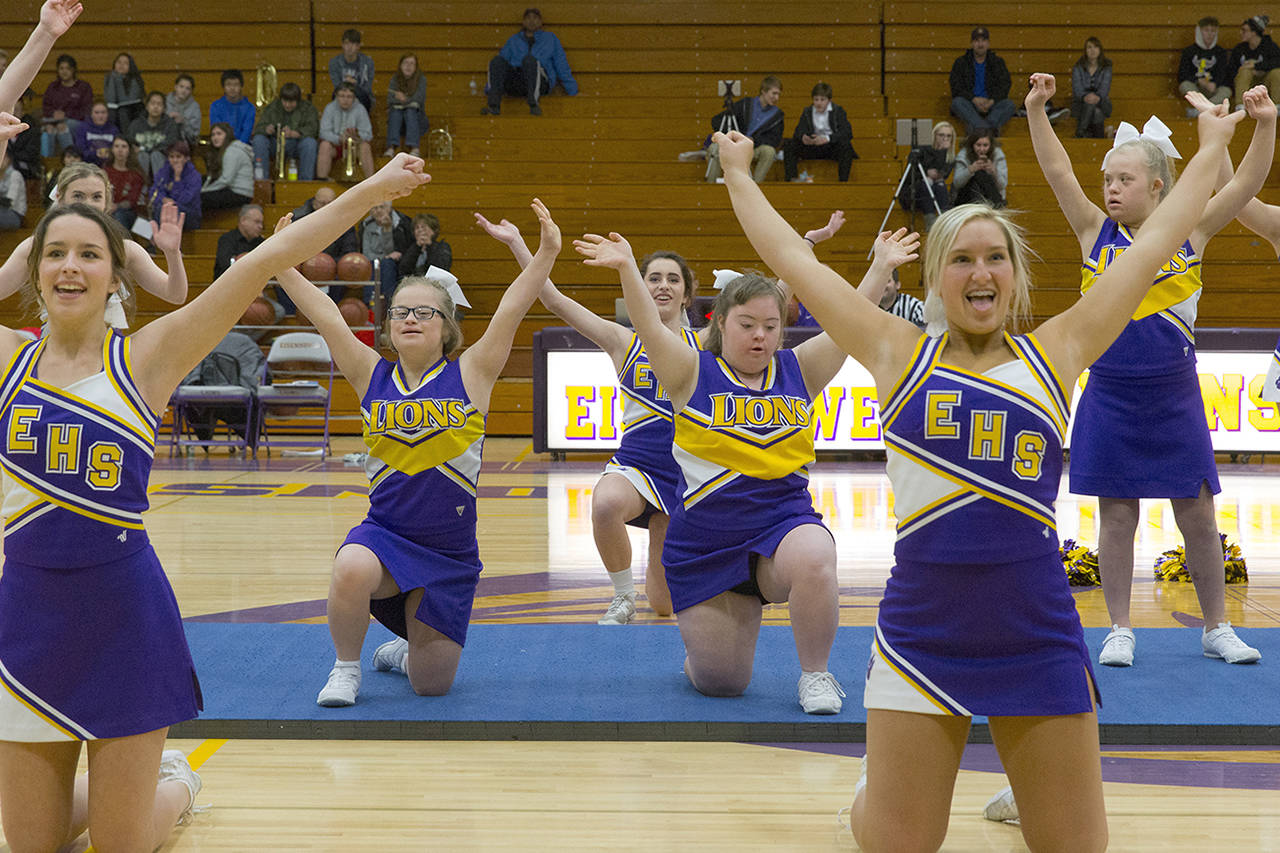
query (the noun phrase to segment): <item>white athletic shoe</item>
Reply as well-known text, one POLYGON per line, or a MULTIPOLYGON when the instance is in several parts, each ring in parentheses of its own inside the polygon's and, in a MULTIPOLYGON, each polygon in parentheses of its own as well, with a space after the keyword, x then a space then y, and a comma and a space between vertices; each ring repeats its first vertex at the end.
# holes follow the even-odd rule
POLYGON ((325 707, 344 707, 354 705, 356 700, 361 681, 361 673, 358 666, 339 666, 335 665, 329 675, 326 684, 319 693, 316 701, 318 705, 325 707))
POLYGON ((1244 643, 1235 633, 1230 622, 1225 622, 1202 634, 1202 646, 1204 656, 1223 660, 1229 663, 1253 663, 1261 658, 1260 652, 1244 643))
POLYGON ((842 706, 842 698, 846 695, 836 679, 830 672, 803 672, 798 683, 799 701, 805 713, 826 715, 840 713, 842 706))
POLYGON ((375 651, 372 657, 372 665, 375 670, 383 672, 392 671, 406 673, 405 666, 408 648, 408 640, 398 637, 392 640, 380 645, 375 651))
POLYGON ((633 591, 625 593, 619 593, 615 595, 606 613, 596 624, 602 625, 625 625, 632 621, 636 613, 636 601, 637 593, 633 591))
POLYGON ((998 822, 1021 823, 1011 787, 1006 787, 994 794, 985 807, 983 813, 985 819, 998 822))
POLYGON ((1131 666, 1133 663, 1136 638, 1133 631, 1129 628, 1122 628, 1113 624, 1113 629, 1106 637, 1098 660, 1101 665, 1114 666, 1131 666))
POLYGON ((201 777, 192 769, 185 755, 179 750, 164 750, 162 755, 157 784, 172 781, 182 782, 187 788, 189 793, 189 803, 179 816, 178 821, 180 825, 189 821, 195 808, 196 797, 202 787, 201 777))

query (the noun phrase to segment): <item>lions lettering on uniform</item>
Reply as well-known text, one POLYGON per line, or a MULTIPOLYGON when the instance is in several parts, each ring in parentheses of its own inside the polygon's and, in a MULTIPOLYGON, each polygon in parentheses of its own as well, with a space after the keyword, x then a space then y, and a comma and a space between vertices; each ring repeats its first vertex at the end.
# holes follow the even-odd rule
POLYGON ((398 430, 403 431, 454 429, 463 427, 467 420, 466 403, 456 399, 409 399, 389 401, 374 401, 369 420, 369 434, 379 435, 398 430))
POLYGON ((714 394, 710 396, 712 404, 712 415, 711 428, 736 426, 741 427, 807 427, 810 422, 810 405, 808 399, 780 396, 762 397, 728 394, 714 394))
MULTIPOLYGON (((113 441, 98 441, 89 446, 86 453, 82 447, 83 424, 47 424, 43 438, 46 474, 78 475, 83 465, 86 483, 96 491, 112 491, 119 487, 124 455, 123 446, 113 441)), ((32 432, 33 424, 40 418, 42 406, 14 405, 12 411, 6 441, 6 454, 41 454, 40 437, 32 432)))
MULTIPOLYGON (((965 425, 954 418, 954 411, 962 406, 963 390, 929 391, 926 396, 925 434, 927 438, 966 440, 968 444, 968 458, 982 461, 1001 462, 1005 460, 1007 443, 1006 432, 1007 411, 976 409, 971 411, 966 436, 964 432, 965 425)), ((1045 436, 1036 430, 1023 430, 1017 433, 1009 447, 1008 454, 1012 459, 1011 470, 1019 479, 1035 481, 1039 479, 1047 443, 1045 436)))
POLYGON ((633 379, 633 387, 637 389, 655 389, 655 399, 668 402, 669 397, 659 382, 654 378, 651 366, 647 363, 637 363, 632 371, 633 379))
MULTIPOLYGON (((1192 265, 1191 259, 1185 246, 1180 248, 1166 264, 1161 267, 1157 277, 1182 274, 1188 272, 1192 265)), ((1110 245, 1101 254, 1095 274, 1099 277, 1110 264, 1114 262, 1125 250, 1127 246, 1110 245)))

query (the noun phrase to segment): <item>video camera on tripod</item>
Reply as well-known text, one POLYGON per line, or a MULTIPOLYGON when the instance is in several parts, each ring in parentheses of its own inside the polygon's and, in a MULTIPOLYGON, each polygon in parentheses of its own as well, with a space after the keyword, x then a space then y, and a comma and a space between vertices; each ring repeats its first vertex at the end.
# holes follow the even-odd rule
POLYGON ((921 139, 932 141, 932 119, 897 119, 896 124, 896 145, 909 147, 902 175, 896 187, 879 230, 884 230, 895 203, 903 198, 904 185, 907 191, 905 197, 913 203, 904 205, 909 217, 909 228, 914 231, 917 210, 914 203, 922 189, 932 204, 935 214, 941 215, 941 208, 933 194, 930 181, 926 172, 920 143, 921 139))
POLYGON ((736 98, 741 97, 741 80, 719 80, 717 86, 717 92, 723 99, 723 115, 718 131, 726 133, 732 130, 739 130, 736 119, 732 111, 736 98))

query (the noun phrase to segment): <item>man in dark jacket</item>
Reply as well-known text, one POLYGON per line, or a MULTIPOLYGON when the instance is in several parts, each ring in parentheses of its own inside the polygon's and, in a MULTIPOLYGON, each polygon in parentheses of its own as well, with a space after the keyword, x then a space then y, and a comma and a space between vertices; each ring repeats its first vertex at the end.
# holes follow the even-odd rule
POLYGON ((1233 48, 1230 55, 1228 75, 1234 82, 1234 90, 1237 101, 1237 109, 1243 109, 1243 93, 1258 83, 1265 84, 1273 101, 1280 97, 1280 48, 1264 32, 1269 23, 1269 17, 1265 15, 1256 15, 1244 21, 1241 26, 1241 42, 1233 48))
MULTIPOLYGON (((759 96, 743 98, 711 120, 712 130, 725 131, 735 129, 752 139, 755 144, 752 162, 752 178, 758 183, 763 181, 776 158, 778 149, 782 146, 784 114, 777 106, 782 90, 780 79, 772 74, 762 79, 759 96)), ((714 182, 723 175, 718 155, 718 145, 712 144, 708 150, 707 182, 714 182)))
MULTIPOLYGON (((1199 91, 1214 104, 1229 101, 1232 91, 1228 74, 1230 55, 1218 42, 1219 20, 1215 17, 1206 16, 1197 23, 1194 43, 1182 51, 1178 73, 1179 93, 1185 95, 1192 91, 1199 91)), ((1199 113, 1194 107, 1187 106, 1187 117, 1194 117, 1199 113)))
POLYGON ((783 145, 785 175, 788 182, 797 180, 798 161, 804 159, 828 159, 837 161, 839 181, 848 182, 852 161, 858 157, 851 144, 852 128, 844 109, 831 103, 833 91, 830 85, 820 81, 812 89, 812 105, 805 108, 793 134, 783 145))
POLYGON ((977 26, 971 32, 971 48, 954 62, 950 73, 951 113, 965 122, 969 134, 984 126, 993 128, 998 132, 1016 114, 1017 106, 1009 97, 1011 78, 1005 62, 989 49, 989 32, 985 26, 977 26))
POLYGON ((264 242, 263 234, 264 224, 264 209, 258 204, 247 204, 240 209, 237 227, 230 230, 219 237, 217 245, 213 275, 215 279, 228 269, 236 257, 248 252, 264 242))

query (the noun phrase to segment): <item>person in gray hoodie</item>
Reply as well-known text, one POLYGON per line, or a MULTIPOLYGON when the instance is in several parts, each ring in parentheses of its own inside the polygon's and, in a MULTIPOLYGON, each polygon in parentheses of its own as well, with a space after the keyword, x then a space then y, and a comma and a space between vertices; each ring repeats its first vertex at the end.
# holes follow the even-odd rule
POLYGON ((354 86, 344 82, 339 87, 334 99, 325 108, 321 116, 316 169, 316 178, 327 181, 333 162, 345 144, 357 145, 358 159, 366 176, 372 175, 375 170, 371 144, 373 133, 369 115, 364 106, 356 101, 357 94, 354 86))
POLYGON ((206 158, 208 173, 201 191, 202 210, 237 208, 252 202, 254 187, 252 150, 248 144, 236 139, 230 125, 224 122, 217 122, 210 129, 210 143, 211 151, 206 158))
MULTIPOLYGON (((1178 92, 1183 96, 1192 91, 1200 91, 1213 105, 1230 100, 1232 92, 1228 70, 1230 55, 1226 49, 1218 44, 1219 20, 1211 15, 1199 19, 1196 27, 1194 44, 1183 49, 1180 60, 1178 75, 1178 92)), ((1186 115, 1194 118, 1199 112, 1193 107, 1186 107, 1186 115)))

